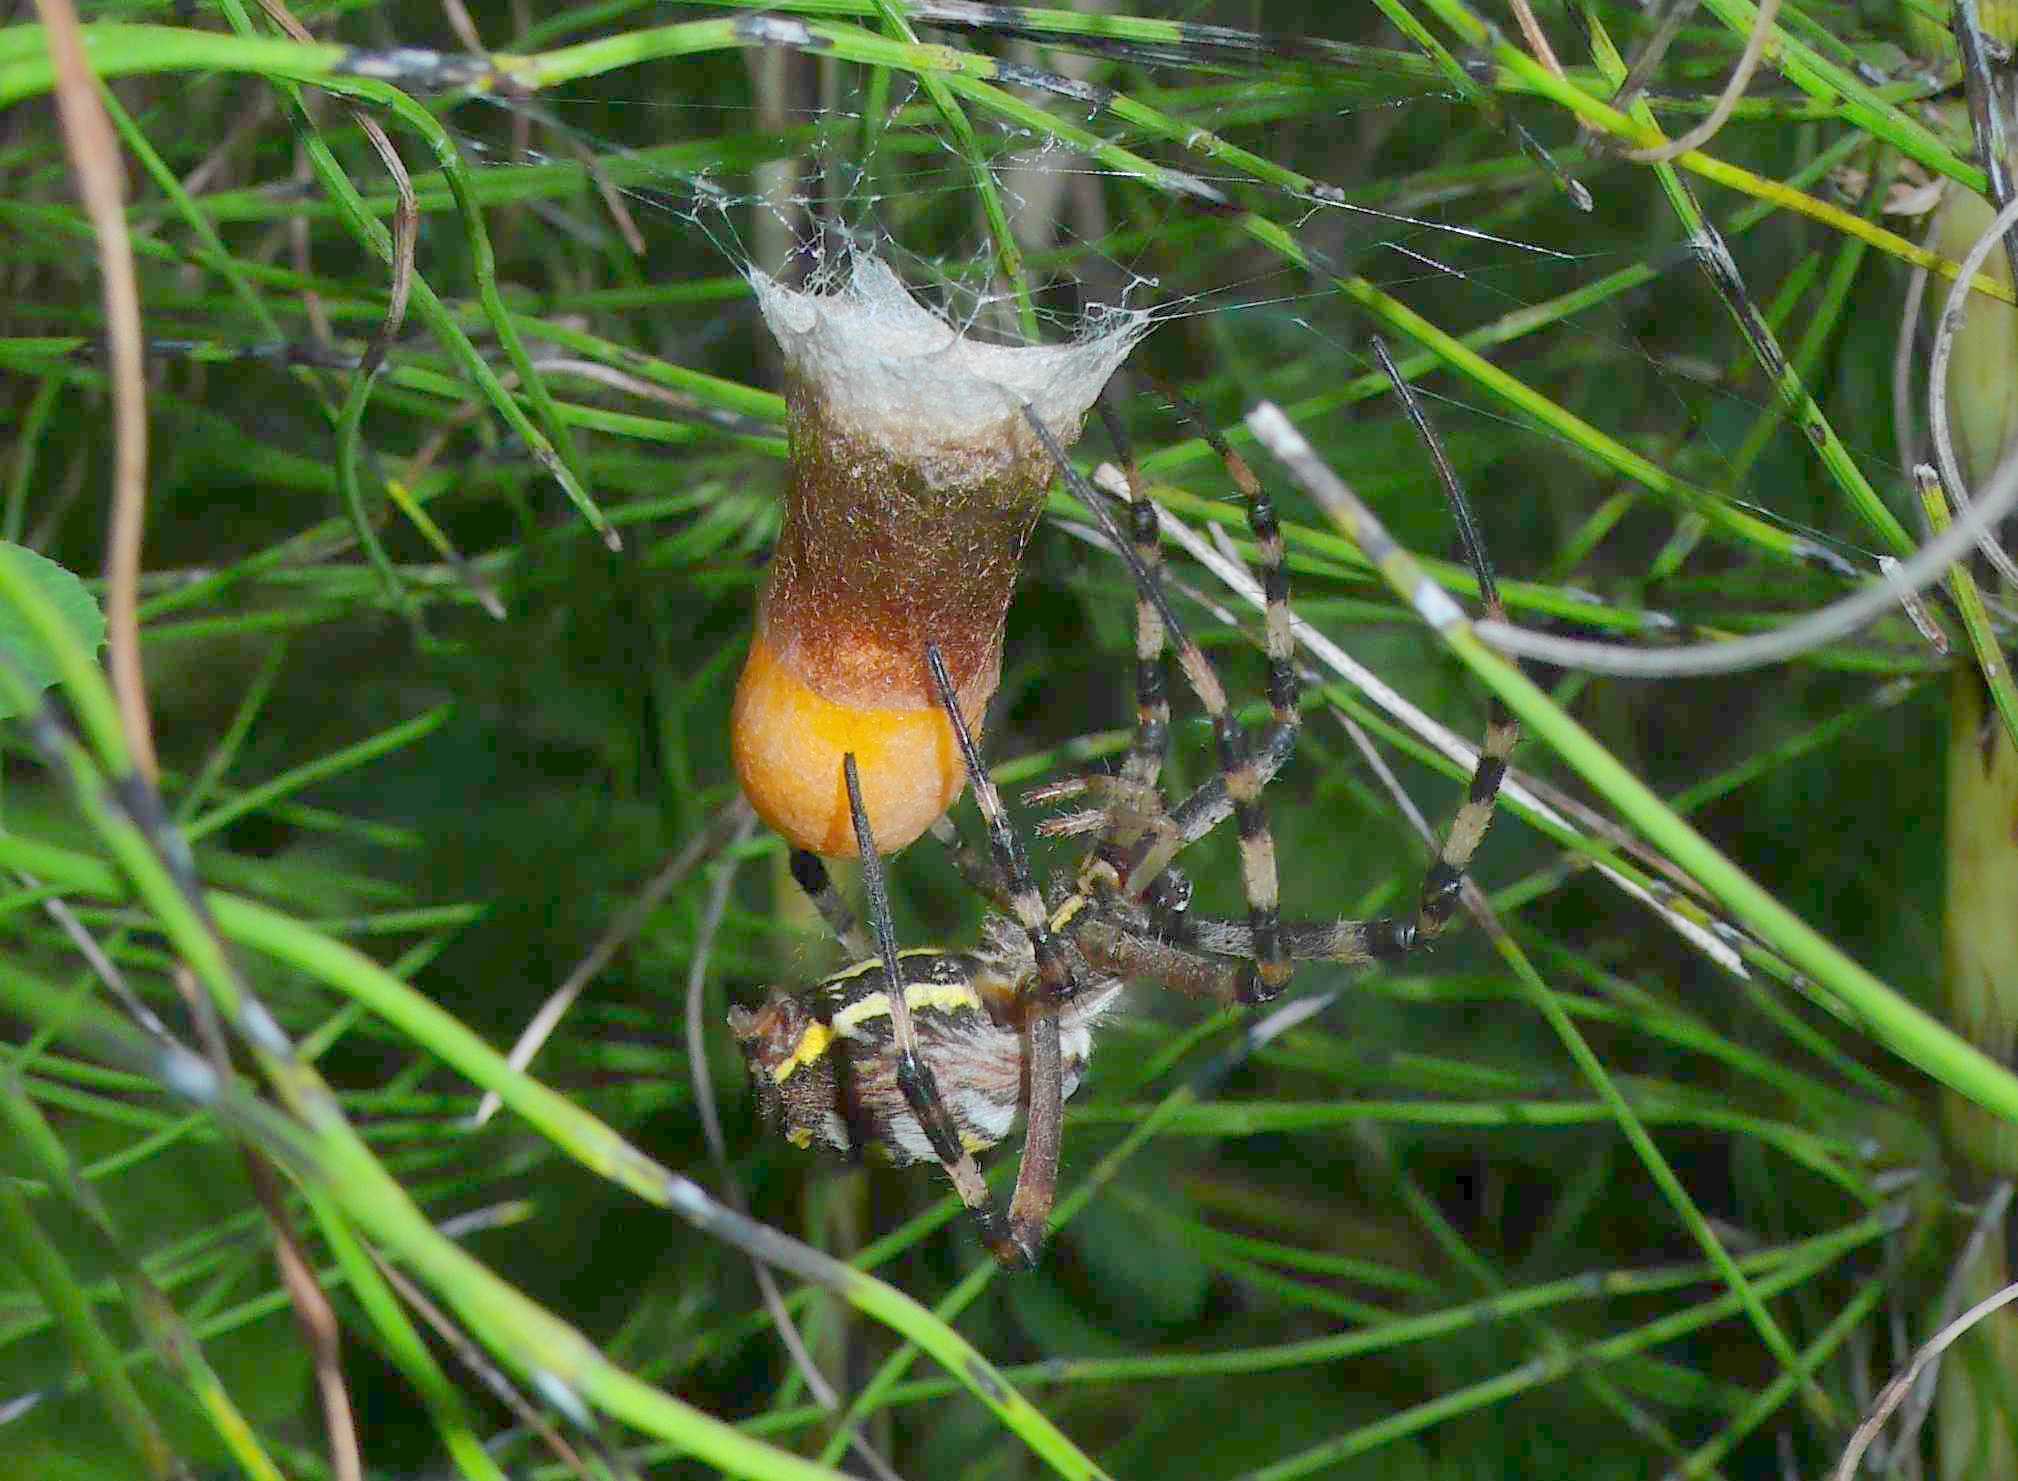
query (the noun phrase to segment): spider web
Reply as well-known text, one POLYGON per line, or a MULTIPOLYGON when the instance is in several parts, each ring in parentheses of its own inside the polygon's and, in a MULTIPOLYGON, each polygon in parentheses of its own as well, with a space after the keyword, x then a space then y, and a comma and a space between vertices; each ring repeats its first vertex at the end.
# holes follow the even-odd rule
MULTIPOLYGON (((1521 234, 1498 230, 1473 204, 1574 176, 1581 160, 1538 162, 1530 140, 1525 180, 1481 191, 1458 172, 1409 180, 1389 192, 1364 181, 1269 207, 1321 270, 1309 274, 1259 252, 1231 259, 1205 253, 1174 271, 1159 239, 1191 229, 1202 217, 1194 201, 1137 191, 1135 221, 1112 221, 1104 187, 1124 175, 1064 142, 968 110, 977 148, 970 160, 913 77, 892 72, 881 96, 864 68, 829 65, 777 46, 748 53, 761 101, 740 108, 624 96, 620 79, 603 79, 593 95, 480 100, 453 115, 461 146, 486 169, 591 162, 627 222, 585 194, 575 202, 536 207, 549 227, 620 253, 627 236, 646 276, 761 272, 817 292, 834 282, 856 252, 887 260, 919 298, 965 332, 1008 343, 1074 338, 1107 306, 1145 311, 1196 341, 1224 344, 1230 318, 1263 372, 1254 388, 1288 402, 1368 367, 1362 317, 1329 276, 1355 273, 1454 330, 1531 310, 1626 263, 1611 252, 1578 248, 1569 193, 1553 215, 1571 229, 1521 234), (785 136, 784 147, 748 164, 688 171, 663 162, 667 141, 695 132, 785 136), (1027 322, 975 195, 976 160, 998 190, 1009 232, 1029 263, 1027 322)), ((1558 343, 1599 361, 1626 349, 1645 365, 1649 419, 1692 429, 1699 447, 1737 453, 1743 425, 1771 405, 1769 393, 1726 374, 1691 344, 1643 329, 1642 298, 1610 299, 1554 326, 1558 343)), ((1469 104, 1415 82, 1360 82, 1321 115, 1328 130, 1363 138, 1370 158, 1401 134, 1431 137, 1472 120, 1469 104)), ((1283 145, 1235 87, 1187 112, 1200 129, 1266 157, 1283 145)), ((1722 491, 1744 508, 1833 547, 1814 510, 1748 496, 1747 479, 1733 467, 1722 491)), ((1511 416, 1460 382, 1424 388, 1456 421, 1504 437, 1511 416)), ((1156 160, 1191 171, 1208 190, 1253 194, 1251 179, 1127 140, 1156 160)), ((1707 297, 1681 244, 1657 268, 1657 285, 1707 297)), ((1087 56, 1015 44, 1009 54, 1072 72, 1091 70, 1087 56)), ((684 350, 704 352, 733 322, 722 315, 695 329, 684 350)), ((1191 76, 1214 61, 1201 52, 1187 67, 1152 70, 1151 81, 1191 76)), ((1854 563, 1874 570, 1876 556, 1849 545, 1854 563)), ((1560 440, 1531 425, 1521 431, 1544 445, 1560 440)))
MULTIPOLYGON (((1287 132, 1254 98, 1271 84, 1268 69, 1230 70, 1211 55, 1152 58, 1126 82, 1142 98, 1167 84, 1199 131, 1273 161, 1323 159, 1339 181, 1296 196, 1256 188, 1254 177, 1137 136, 1096 108, 1090 130, 1197 180, 1196 193, 1121 189, 1143 181, 1057 138, 969 109, 972 151, 957 140, 913 76, 830 64, 775 45, 710 65, 747 67, 751 104, 727 106, 625 95, 620 73, 583 92, 520 102, 486 99, 453 115, 464 149, 491 170, 594 160, 575 201, 539 207, 547 223, 614 254, 632 253, 644 279, 769 276, 821 291, 862 251, 889 262, 915 295, 963 331, 996 342, 1072 340, 1105 305, 1148 312, 1158 324, 1135 358, 1180 384, 1218 386, 1217 410, 1231 419, 1263 395, 1287 404, 1322 398, 1369 365, 1366 315, 1341 284, 1357 277, 1458 335, 1525 315, 1547 315, 1548 335, 1487 352, 1519 378, 1559 377, 1561 364, 1637 365, 1636 404, 1598 425, 1639 445, 1687 447, 1694 481, 1833 555, 1836 573, 1876 569, 1876 555, 1824 528, 1843 524, 1822 500, 1788 497, 1784 468, 1810 455, 1796 429, 1777 429, 1771 456, 1745 455, 1746 433, 1772 410, 1772 393, 1705 344, 1704 327, 1730 325, 1682 242, 1654 249, 1589 228, 1565 179, 1593 192, 1600 222, 1622 187, 1560 138, 1554 160, 1514 125, 1503 132, 1504 155, 1441 167, 1408 144, 1479 126, 1473 105, 1417 78, 1354 78, 1287 132), (1181 250, 1220 224, 1198 201, 1212 193, 1278 222, 1314 266, 1308 272, 1265 250, 1181 250), (976 196, 976 162, 1000 196, 1009 232, 1028 262, 1028 317, 976 196), (1644 261, 1653 270, 1644 288, 1565 313, 1550 304, 1644 261), (665 161, 694 132, 750 142, 721 151, 735 162, 688 170, 665 161), (628 217, 596 199, 592 174, 628 217), (1199 80, 1217 71, 1236 79, 1223 88, 1199 80)), ((1568 438, 1460 378, 1439 374, 1421 388, 1462 469, 1476 478, 1549 479, 1578 452, 1568 438)), ((1411 434, 1392 418, 1325 449, 1387 513, 1405 546, 1448 551, 1450 530, 1411 434)), ((717 309, 665 331, 667 358, 747 378, 749 338, 769 353, 753 311, 717 309)), ((1015 43, 992 54, 1089 74, 1085 56, 1015 43)), ((1656 516, 1642 535, 1613 542, 1652 561, 1673 527, 1656 516)), ((1885 472, 1891 449, 1862 445, 1858 461, 1885 472)))

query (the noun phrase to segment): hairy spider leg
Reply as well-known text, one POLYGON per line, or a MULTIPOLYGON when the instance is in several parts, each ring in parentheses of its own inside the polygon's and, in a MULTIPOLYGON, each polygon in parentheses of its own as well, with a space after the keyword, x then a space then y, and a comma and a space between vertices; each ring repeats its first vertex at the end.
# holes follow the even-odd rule
POLYGON ((870 943, 862 933, 860 924, 833 881, 821 858, 810 850, 795 847, 790 853, 789 866, 793 879, 812 904, 833 937, 851 958, 860 959, 870 955, 870 943))
MULTIPOLYGON (((1353 965, 1393 960, 1436 940, 1452 922, 1470 863, 1487 834, 1520 732, 1516 716, 1494 695, 1468 791, 1425 874, 1413 915, 1360 921, 1291 924, 1281 933, 1286 950, 1296 960, 1331 960, 1353 965)), ((1504 608, 1488 556, 1467 498, 1436 432, 1409 383, 1399 373, 1381 340, 1375 337, 1375 353, 1430 455, 1487 613, 1503 618, 1504 608)), ((1212 795, 1210 782, 1172 812, 1172 820, 1185 843, 1209 831, 1227 813, 1226 799, 1212 795)), ((1236 921, 1193 920, 1193 940, 1202 949, 1217 955, 1242 956, 1252 951, 1252 931, 1236 921)), ((1383 553, 1367 541, 1366 554, 1377 563, 1383 553)), ((1309 488, 1306 471, 1292 466, 1292 473, 1309 488)), ((1384 530, 1376 532, 1390 551, 1393 547, 1384 530)))
MULTIPOLYGON (((1496 693, 1489 698, 1488 720, 1466 799, 1453 818, 1438 857, 1425 876, 1416 921, 1419 940, 1434 940, 1449 925, 1461 896, 1465 871, 1484 838, 1495 811, 1496 800, 1520 737, 1518 720, 1496 693)), ((1490 560, 1467 497, 1437 433, 1412 386, 1395 365, 1383 340, 1375 335, 1372 348, 1429 453, 1450 508, 1468 563, 1476 576, 1481 602, 1489 618, 1505 620, 1506 614, 1490 560)))
MULTIPOLYGON (((1006 1223, 971 1151, 965 1147, 930 1066, 919 1053, 918 1036, 899 963, 899 954, 881 855, 875 846, 854 754, 843 757, 844 779, 860 854, 867 904, 885 984, 896 1065, 897 1086, 962 1201, 975 1218, 984 1240, 999 1263, 1011 1268, 1033 1264, 1042 1238, 1033 1243, 1015 1238, 1013 1217, 1006 1223)), ((1053 1084, 1062 1121, 1062 1082, 1054 1015, 1051 1037, 1053 1084)), ((1032 1065, 1032 1094, 1036 1094, 1037 1074, 1032 1065)), ((1027 1164, 1019 1169, 1018 1194, 1027 1164)), ((950 704, 958 714, 957 697, 950 704)))
MULTIPOLYGON (((1219 761, 1219 779, 1239 826, 1244 891, 1249 907, 1249 927, 1254 948, 1240 1000, 1259 1003, 1277 996, 1288 983, 1293 966, 1281 942, 1278 883, 1273 843, 1261 794, 1266 777, 1250 751, 1244 729, 1232 712, 1217 674, 1174 611, 1158 576, 1140 561, 1133 542, 1123 537, 1108 505, 1071 463, 1043 423, 1025 406, 1026 417, 1064 475, 1075 496, 1092 512, 1107 538, 1128 565, 1140 596, 1153 608, 1186 679, 1212 722, 1219 761)), ((1132 871, 1123 889, 1134 899, 1163 871, 1159 868, 1154 874, 1132 871)))
MULTIPOLYGON (((1158 385, 1179 412, 1217 454, 1242 497, 1248 525, 1256 543, 1258 573, 1264 599, 1264 650, 1267 666, 1271 723, 1259 747, 1250 750, 1246 766, 1256 795, 1273 775, 1274 767, 1264 772, 1263 758, 1279 755, 1286 761, 1294 748, 1301 724, 1301 683, 1295 655, 1286 552, 1273 502, 1264 484, 1191 400, 1173 387, 1158 385)), ((1264 879, 1269 900, 1276 896, 1277 867, 1274 845, 1257 808, 1253 818, 1254 834, 1235 794, 1235 810, 1239 825, 1244 877, 1264 879)), ((1275 995, 1288 983, 1286 967, 1279 982, 1270 980, 1266 961, 1257 961, 1261 982, 1275 995)), ((1256 888, 1249 886, 1248 901, 1258 899, 1256 888)))
POLYGON ((934 840, 944 848, 956 872, 967 886, 999 912, 1013 916, 1014 906, 1009 887, 998 877, 992 861, 964 838, 949 813, 935 822, 929 831, 934 840))
MULTIPOLYGON (((1425 874, 1412 915, 1323 923, 1291 922, 1278 925, 1282 951, 1291 960, 1330 960, 1355 966, 1396 960, 1441 936, 1454 917, 1468 866, 1486 836, 1519 734, 1518 721, 1495 695, 1468 791, 1425 874)), ((1250 468, 1182 395, 1161 387, 1220 456, 1245 497, 1260 556, 1273 723, 1248 758, 1258 786, 1267 784, 1292 755, 1300 721, 1284 550, 1272 502, 1250 468)), ((1247 1001, 1216 957, 1259 961, 1263 940, 1252 923, 1194 917, 1187 923, 1188 946, 1148 941, 1103 924, 1080 931, 1074 939, 1091 962, 1106 972, 1153 977, 1178 991, 1223 1001, 1247 1001)), ((1166 875, 1176 855, 1240 810, 1223 773, 1149 821, 1121 866, 1123 895, 1136 897, 1166 875)), ((1488 614, 1505 615, 1491 563, 1467 497, 1421 404, 1376 340, 1375 348, 1432 460, 1488 614)), ((1083 504, 1106 499, 1067 466, 1066 477, 1083 504)))
MULTIPOLYGON (((1170 712, 1163 660, 1166 635, 1157 606, 1138 585, 1136 600, 1136 661, 1135 666, 1136 722, 1129 750, 1119 773, 1123 785, 1141 799, 1136 805, 1160 815, 1163 804, 1158 786, 1168 745, 1170 712)), ((1160 587, 1162 560, 1159 525, 1124 425, 1104 396, 1097 406, 1124 470, 1129 494, 1129 536, 1139 566, 1160 587)), ((1111 807, 1106 812, 1108 823, 1099 845, 1105 853, 1131 844, 1144 819, 1128 819, 1121 810, 1111 807)))

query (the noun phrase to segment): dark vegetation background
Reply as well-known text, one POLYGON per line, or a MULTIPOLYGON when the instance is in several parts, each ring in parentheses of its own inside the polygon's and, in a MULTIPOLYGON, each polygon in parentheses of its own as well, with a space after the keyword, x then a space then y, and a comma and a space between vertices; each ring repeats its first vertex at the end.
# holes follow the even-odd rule
MULTIPOLYGON (((143 649, 169 804, 225 818, 199 839, 211 882, 275 904, 410 972, 413 984, 492 1043, 505 1047, 665 860, 728 805, 727 710, 785 474, 776 425, 742 430, 555 371, 567 405, 626 413, 577 426, 584 474, 626 547, 613 555, 410 314, 364 422, 367 510, 399 576, 396 598, 359 551, 333 464, 344 370, 290 370, 182 216, 131 158, 152 422, 143 649), (385 499, 383 480, 421 480, 430 514, 505 605, 503 621, 385 499), (383 753, 300 771, 418 715, 440 723, 383 753)), ((1326 1011, 1211 1087, 1197 1112, 1131 1156, 1033 1274, 994 1279, 959 1329, 1116 1475, 1649 1476, 1697 1455, 1731 1477, 1817 1472, 1899 1362, 1881 1301, 1845 1334, 1828 1327, 1886 1268, 1888 1245, 1871 1239, 1772 1305, 1797 1348, 1820 1339, 1814 1396, 1760 1400, 1782 1369, 1742 1315, 1624 1353, 1598 1346, 1660 1315, 1704 1307, 1723 1289, 1707 1272, 1660 1291, 1546 1300, 1348 1357, 1284 1347, 1561 1280, 1701 1262, 1699 1243, 1477 931, 1386 977, 1299 973, 1300 992, 1338 989, 1326 1011), (1496 1378, 1437 1420, 1370 1427, 1496 1378), (1165 1358, 1076 1376, 1016 1365, 1165 1358), (1519 1382, 1524 1364, 1571 1359, 1550 1382, 1519 1382), (1211 1355, 1273 1352, 1225 1373, 1211 1355)), ((1491 354, 1494 362, 1678 476, 1833 545, 1862 570, 1873 544, 1796 430, 1770 429, 1755 462, 1736 450, 1775 406, 1650 173, 1585 148, 1566 114, 1489 78, 1487 92, 1592 192, 1577 212, 1506 128, 1456 96, 1371 5, 1139 6, 1135 13, 1379 48, 1349 65, 1295 54, 1164 58, 956 30, 921 39, 1090 76, 1368 208, 1321 209, 1232 168, 1191 159, 1112 116, 1032 95, 1075 126, 1208 177, 1328 268, 1304 272, 1238 229, 1142 180, 972 109, 979 150, 1004 182, 1053 339, 1082 302, 1125 293, 1165 317, 1114 388, 1169 503, 1199 524, 1230 486, 1210 458, 1179 451, 1187 436, 1149 377, 1183 385, 1226 428, 1261 397, 1286 405, 1403 542, 1426 555, 1457 554, 1427 462, 1389 397, 1337 398, 1371 367, 1366 316, 1335 286, 1356 273, 1453 334, 1589 285, 1636 262, 1657 270, 1642 286, 1575 309, 1491 354)), ((463 146, 497 254, 496 280, 537 355, 555 323, 688 370, 775 390, 775 362, 741 270, 801 271, 846 235, 879 245, 928 298, 990 331, 1011 324, 965 158, 907 72, 737 49, 646 63, 516 105, 430 100, 463 146), (614 182, 641 235, 635 252, 577 162, 592 158, 614 182)), ((1641 906, 1526 825, 1503 817, 1476 865, 1701 1210, 1736 1254, 1853 1223, 1931 1156, 1932 1121, 1915 1075, 1755 961, 1740 983, 1641 906)), ((1602 744, 1665 796, 1702 788, 1694 821, 1787 905, 1901 992, 1929 1002, 1938 976, 1945 683, 1903 624, 1790 667, 1707 682, 1542 673, 1602 744)), ((261 990, 297 1033, 331 1028, 319 1063, 385 1163, 437 1219, 508 1208, 467 1247, 625 1363, 710 1414, 757 1421, 774 1442, 813 1449, 825 1428, 758 1305, 749 1261, 567 1159, 511 1115, 472 1132, 473 1090, 418 1044, 330 991, 244 952, 261 990)), ((132 1246, 206 1338, 206 1351, 291 1475, 325 1474, 310 1362, 278 1289, 239 1161, 205 1118, 139 1084, 100 1083, 66 1050, 31 1071, 31 1090, 82 1164, 165 1134, 97 1184, 132 1246)), ((1665 548, 1702 532, 1489 390, 1444 371, 1419 377, 1503 574, 1531 589, 1515 616, 1548 626, 1549 604, 1581 592, 1728 632, 1820 604, 1844 588, 1715 534, 1652 581, 1665 548), (1617 524, 1585 550, 1578 533, 1614 499, 1617 524)), ((101 569, 110 450, 93 243, 68 185, 61 135, 46 99, 0 113, 0 440, 7 534, 94 576, 101 569)), ((733 852, 739 871, 707 963, 704 1047, 736 1176, 756 1213, 842 1256, 894 1231, 916 1235, 877 1272, 928 1306, 986 1262, 930 1170, 838 1170, 766 1136, 721 1023, 728 1004, 830 966, 765 838, 733 852)), ((289 345, 355 354, 382 311, 387 272, 298 184, 298 136, 259 76, 180 72, 112 89, 244 269, 289 345)), ((1132 603, 1125 570, 1061 526, 1038 531, 1012 613, 987 750, 1018 785, 1083 766, 1127 722, 1132 603)), ((710 872, 686 877, 595 981, 533 1070, 668 1164, 712 1185, 682 1027, 710 872)), ((1887 383, 1905 268, 1793 213, 1732 236, 1743 273, 1864 472, 1908 517, 1887 383)), ((1300 918, 1404 909, 1426 854, 1329 711, 1269 795, 1288 912, 1300 918)), ((1294 535, 1298 612, 1460 733, 1476 737, 1485 695, 1373 578, 1294 535)), ((24 1285, 0 1290, 0 1399, 44 1395, 0 1430, 14 1475, 115 1476, 130 1469, 24 1285)), ((1151 1106, 1231 1046, 1239 1032, 1213 1024, 1173 1063, 1161 1053, 1206 1009, 1141 988, 1104 1042, 1067 1129, 1068 1192, 1151 1106)), ((1042 1468, 963 1390, 876 1407, 867 1440, 905 1476, 1025 1474, 1042 1468)), ((445 1473, 441 1441, 345 1291, 345 1372, 375 1476, 445 1473)), ((1847 137, 1770 72, 1710 148, 1781 180, 1847 137)), ((688 6, 473 4, 476 32, 498 50, 533 51, 709 13, 688 6)), ((473 252, 423 150, 394 131, 427 205, 418 268, 501 364, 476 301, 473 252)), ((907 943, 971 940, 981 911, 929 841, 894 864, 907 943)), ((304 5, 295 12, 321 38, 457 49, 433 0, 304 5)), ((818 1297, 801 1307, 813 1350, 845 1395, 859 1391, 895 1339, 818 1297)), ((96 849, 18 736, 8 736, 6 827, 96 849)), ((101 906, 84 914, 162 1013, 180 1021, 160 937, 101 906)), ((1659 90, 1713 92, 1738 40, 1705 14, 1685 29, 1659 90)), ((1917 76, 1889 20, 1812 3, 1781 25, 1867 45, 1901 79, 1917 76)), ((220 1475, 220 1442, 179 1389, 143 1364, 142 1390, 185 1454, 220 1475)), ((381 215, 386 178, 344 110, 312 93, 319 133, 381 215)), ((1246 609, 1235 634, 1181 596, 1234 688, 1257 701, 1262 677, 1246 609)), ((15 905, 6 950, 55 982, 81 963, 42 915, 15 905)), ((1202 910, 1238 905, 1231 832, 1186 856, 1202 910)), ((1388 747, 1404 786, 1436 824, 1463 783, 1388 747)), ((86 16, 223 29, 208 5, 87 7, 86 16)), ((1210 736, 1182 703, 1172 777, 1210 772, 1210 736)), ((59 1207, 39 1202, 84 1280, 108 1259, 59 1207)), ((1286 518, 1315 530, 1319 513, 1261 456, 1286 518)), ((451 1357, 486 1434, 514 1424, 451 1357)), ((1578 27, 1552 12, 1550 34, 1572 67, 1588 66, 1578 27)), ((1624 7, 1592 11, 1629 50, 1647 25, 1624 7)), ((499 1458, 514 1476, 552 1458, 522 1433, 499 1458)), ((1710 219, 1727 224, 1749 202, 1698 183, 1710 219)), ((1545 749, 1518 764, 1583 792, 1545 749)), ((878 31, 868 7, 804 6, 878 31)), ((1209 575, 1173 557, 1183 583, 1226 599, 1209 575)), ((101 1302, 125 1344, 139 1341, 115 1298, 101 1302)))

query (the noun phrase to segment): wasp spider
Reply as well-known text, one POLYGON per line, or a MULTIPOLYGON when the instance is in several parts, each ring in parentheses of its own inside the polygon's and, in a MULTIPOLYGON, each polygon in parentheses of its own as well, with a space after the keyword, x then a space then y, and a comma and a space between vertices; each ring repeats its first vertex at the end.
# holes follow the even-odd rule
MULTIPOLYGON (((793 871, 833 931, 861 960, 803 990, 774 989, 760 1007, 730 1013, 765 1115, 794 1145, 943 1165, 997 1259, 1009 1267, 1033 1264, 1043 1245, 1057 1181, 1063 1104, 1082 1080, 1095 1028, 1132 980, 1227 1003, 1263 1003, 1285 990, 1297 959, 1360 964, 1394 960, 1430 942, 1451 922, 1467 865, 1485 832, 1518 730, 1496 702, 1469 790, 1408 916, 1318 923, 1279 920, 1276 863, 1261 793, 1294 751, 1300 714, 1283 543, 1270 497, 1251 471, 1210 428, 1203 428, 1244 497, 1264 588, 1270 722, 1251 737, 1233 713, 1216 673, 1172 609, 1161 578, 1157 513, 1133 477, 1125 502, 1092 488, 1033 415, 1030 420, 1072 487, 1128 563, 1137 591, 1136 728, 1119 770, 1037 789, 1044 800, 1080 795, 1099 805, 1047 826, 1049 832, 1096 834, 1075 875, 1056 878, 1040 893, 1000 798, 988 777, 935 644, 924 654, 989 832, 987 863, 955 851, 966 875, 995 905, 975 949, 898 948, 852 754, 843 764, 875 941, 867 944, 816 856, 796 852, 793 871), (1167 646, 1214 727, 1218 774, 1174 805, 1159 785, 1170 720, 1162 655, 1167 646), (1173 867, 1178 854, 1232 816, 1237 825, 1247 917, 1216 921, 1189 915, 1189 885, 1173 867), (1008 1213, 1003 1214, 974 1158, 1003 1140, 1020 1113, 1028 1130, 1008 1213)), ((1484 551, 1466 539, 1487 607, 1498 605, 1484 551)), ((1444 480, 1463 529, 1471 524, 1454 479, 1444 480)))

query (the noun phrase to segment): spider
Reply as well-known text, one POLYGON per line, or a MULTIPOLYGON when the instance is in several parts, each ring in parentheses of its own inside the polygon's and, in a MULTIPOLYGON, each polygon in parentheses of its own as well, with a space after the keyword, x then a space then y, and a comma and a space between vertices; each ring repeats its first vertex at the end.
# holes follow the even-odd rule
MULTIPOLYGON (((1130 979, 1229 1004, 1265 1003, 1285 990, 1297 959, 1365 964, 1395 960, 1430 943, 1451 923, 1468 864, 1485 833, 1519 729, 1496 699, 1467 794, 1407 916, 1313 924, 1279 920, 1276 858, 1260 794, 1293 753, 1300 721, 1284 547, 1270 496, 1245 462, 1179 400, 1230 470, 1259 553, 1271 719, 1252 742, 1231 710, 1219 678, 1172 608, 1162 583, 1157 513, 1130 467, 1126 539, 1107 496, 1087 483, 1034 414, 1028 418, 1069 484, 1127 563, 1137 591, 1136 724, 1120 769, 1032 790, 1034 801, 1089 795, 1100 807, 1045 824, 1046 833, 1098 833, 1073 877, 1055 877, 1040 894, 1023 848, 980 756, 935 643, 922 656, 953 732, 989 838, 986 864, 964 850, 945 819, 936 831, 969 881, 994 904, 974 949, 899 948, 853 754, 842 763, 875 942, 870 946, 815 855, 795 851, 793 875, 856 962, 800 991, 775 987, 759 1007, 729 1013, 764 1114, 794 1144, 857 1156, 873 1151, 900 1165, 936 1159, 945 1169, 996 1259, 1011 1269, 1035 1265, 1046 1236, 1058 1175, 1063 1106, 1082 1080, 1094 1031, 1130 979), (1163 659, 1166 644, 1213 725, 1218 774, 1173 806, 1158 784, 1170 725, 1163 659), (1246 920, 1195 919, 1175 857, 1231 815, 1238 826, 1246 920), (975 1156, 1003 1140, 1020 1113, 1028 1130, 1006 1215, 981 1174, 975 1156)), ((1406 387, 1403 399, 1430 444, 1488 610, 1499 610, 1494 581, 1459 488, 1406 387)))

